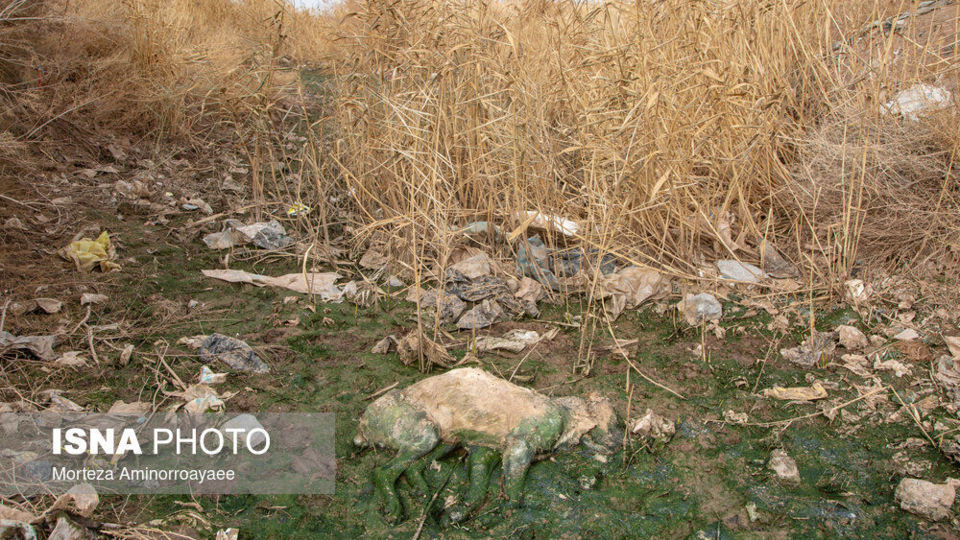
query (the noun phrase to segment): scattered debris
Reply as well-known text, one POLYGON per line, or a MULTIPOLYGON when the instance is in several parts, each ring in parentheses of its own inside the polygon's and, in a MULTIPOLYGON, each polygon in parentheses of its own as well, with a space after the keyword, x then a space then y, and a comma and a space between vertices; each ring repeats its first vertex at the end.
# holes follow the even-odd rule
POLYGON ((960 336, 942 336, 950 352, 954 359, 960 361, 960 336))
POLYGON ((203 342, 200 348, 200 356, 202 361, 208 363, 219 360, 236 370, 261 374, 269 371, 268 366, 259 358, 248 344, 240 340, 220 334, 214 333, 207 337, 203 342))
POLYGON ((54 346, 56 345, 57 337, 53 335, 35 336, 22 336, 18 337, 8 332, 0 330, 0 353, 10 350, 21 350, 28 351, 40 360, 49 361, 55 360, 57 357, 53 350, 54 346))
MULTIPOLYGON (((565 236, 572 237, 577 235, 580 229, 580 225, 572 220, 558 216, 543 214, 537 211, 528 211, 519 213, 518 218, 526 226, 543 230, 562 233, 565 236)), ((525 228, 522 224, 520 229, 525 228)))
POLYGON ((953 97, 950 91, 941 87, 920 83, 900 92, 890 101, 883 106, 884 113, 894 115, 900 115, 912 122, 918 122, 921 116, 926 112, 950 107, 953 102, 953 97))
POLYGON ((4 224, 4 228, 10 230, 26 230, 26 229, 23 223, 18 217, 12 217, 5 220, 4 224))
POLYGON ((266 432, 263 426, 254 415, 247 413, 238 415, 226 422, 221 426, 221 430, 225 433, 224 438, 231 437, 234 435, 227 435, 233 432, 227 430, 238 430, 236 436, 243 438, 247 446, 259 448, 261 444, 267 440, 266 432))
POLYGON ((377 271, 385 267, 389 260, 388 258, 375 248, 371 247, 363 254, 358 263, 361 267, 371 270, 377 271))
POLYGON ((215 373, 207 366, 205 365, 201 367, 201 371, 199 377, 199 382, 202 384, 219 384, 225 382, 227 377, 227 373, 215 373))
POLYGON ((386 354, 397 344, 397 340, 395 336, 390 335, 385 337, 376 343, 371 350, 371 353, 376 354, 386 354))
POLYGON ((522 304, 525 314, 531 317, 537 318, 541 315, 537 306, 537 301, 543 296, 543 286, 537 281, 528 277, 524 277, 520 280, 518 290, 513 294, 522 304))
POLYGON ((761 263, 761 269, 772 278, 783 279, 798 277, 800 272, 797 266, 785 259, 773 245, 765 239, 761 239, 760 243, 761 263))
POLYGON ((542 284, 555 290, 560 289, 560 284, 550 267, 547 248, 539 236, 533 236, 518 244, 516 260, 518 269, 522 275, 532 278, 542 284))
POLYGON ((528 346, 533 345, 542 340, 550 339, 557 334, 558 329, 553 329, 542 336, 537 332, 533 330, 514 329, 508 332, 501 337, 489 336, 481 336, 476 339, 476 348, 478 352, 484 352, 496 350, 505 350, 513 352, 519 352, 528 346))
POLYGON ((150 403, 137 401, 137 402, 126 403, 120 399, 112 404, 107 414, 132 414, 143 415, 152 410, 152 406, 150 403))
POLYGON ((315 273, 295 273, 275 277, 257 274, 239 270, 201 270, 203 275, 209 277, 235 283, 247 283, 258 287, 269 286, 284 288, 300 293, 319 295, 322 301, 340 303, 343 299, 343 292, 333 283, 342 276, 335 272, 315 273))
POLYGON ((296 202, 289 207, 286 211, 287 216, 290 217, 304 216, 309 215, 312 209, 308 206, 300 202, 296 202))
POLYGON ((236 227, 236 230, 249 242, 262 249, 268 249, 273 250, 286 248, 295 243, 294 239, 286 235, 284 227, 277 220, 272 220, 268 222, 259 222, 249 225, 236 227))
POLYGON ((65 367, 82 367, 87 365, 86 360, 81 355, 80 351, 67 351, 60 355, 54 362, 57 365, 65 367))
POLYGON ((820 382, 815 382, 809 387, 790 387, 786 388, 776 385, 772 388, 769 388, 762 391, 762 396, 781 400, 794 401, 812 401, 827 398, 827 392, 820 382))
POLYGON ((96 240, 85 238, 71 242, 61 253, 63 257, 74 262, 78 271, 90 271, 97 266, 103 272, 120 270, 120 266, 113 261, 116 257, 116 251, 111 241, 107 231, 103 231, 96 240))
POLYGON ((244 225, 237 220, 229 219, 224 222, 224 230, 204 236, 203 241, 210 249, 226 249, 240 245, 251 243, 259 248, 272 250, 285 248, 295 243, 294 239, 288 236, 282 224, 275 220, 244 225))
POLYGON ((78 525, 65 516, 59 516, 54 527, 47 540, 93 540, 97 535, 85 528, 78 525))
POLYGON ((855 327, 847 325, 839 325, 835 331, 839 338, 839 344, 848 350, 855 351, 865 349, 871 344, 865 334, 855 327))
POLYGON ((950 518, 952 514, 952 508, 956 494, 954 481, 949 481, 944 484, 935 484, 926 480, 911 478, 903 478, 895 490, 895 499, 903 510, 932 521, 939 521, 950 518))
POLYGON ((475 280, 481 277, 491 275, 491 262, 489 258, 486 254, 481 252, 463 260, 449 267, 447 271, 452 271, 459 272, 464 277, 469 280, 475 280))
POLYGON ((906 374, 912 373, 911 372, 910 368, 897 360, 891 359, 883 361, 877 356, 874 361, 873 368, 883 370, 889 370, 893 371, 895 376, 899 378, 906 374))
POLYGON ((756 283, 767 277, 763 270, 751 264, 742 262, 735 260, 719 260, 715 263, 720 273, 721 278, 739 282, 752 283, 756 283))
POLYGON ((422 354, 425 361, 424 369, 428 369, 433 365, 448 368, 454 366, 454 359, 443 346, 426 337, 418 330, 413 330, 397 342, 397 348, 402 364, 407 365, 419 363, 422 354))
POLYGON ((188 199, 181 199, 181 208, 186 211, 201 210, 204 214, 211 215, 213 214, 213 208, 205 201, 199 197, 193 197, 188 199))
POLYGON ((102 304, 108 301, 110 299, 107 295, 91 293, 82 293, 80 301, 81 306, 91 304, 102 304))
POLYGON ((844 367, 859 376, 865 378, 869 378, 873 375, 870 371, 870 365, 866 357, 867 356, 856 354, 845 354, 841 356, 841 358, 844 367))
POLYGON ((467 308, 467 304, 457 296, 439 289, 435 289, 421 294, 418 302, 422 308, 434 310, 439 315, 439 319, 442 324, 456 322, 467 308))
POLYGON ((70 400, 59 395, 58 391, 52 390, 48 392, 48 396, 50 403, 46 410, 50 412, 55 412, 59 413, 68 412, 80 412, 84 410, 81 406, 70 400))
POLYGON ((646 439, 650 439, 664 443, 669 442, 676 433, 676 423, 656 413, 648 407, 642 417, 635 421, 631 429, 632 433, 640 436, 646 439))
POLYGON ((784 481, 792 483, 800 483, 800 478, 799 471, 796 462, 782 449, 777 449, 772 451, 771 455, 767 463, 767 468, 774 472, 778 478, 784 481))
POLYGON ((57 498, 53 505, 45 513, 50 513, 59 510, 67 510, 83 517, 88 517, 92 515, 99 503, 99 498, 96 491, 91 484, 82 483, 73 486, 65 493, 57 498))
POLYGON ((894 339, 901 341, 911 341, 920 338, 919 333, 912 329, 908 328, 900 332, 893 336, 893 340, 894 339))
POLYGON ((121 351, 121 352, 118 358, 118 362, 122 367, 128 364, 134 351, 134 345, 127 343, 121 351))
POLYGON ((695 295, 691 294, 687 294, 682 301, 677 304, 677 307, 683 315, 686 322, 692 326, 696 326, 704 322, 715 320, 719 320, 722 316, 722 306, 712 294, 706 293, 700 293, 695 295))
POLYGON ((38 308, 48 314, 53 314, 59 312, 62 308, 62 302, 52 298, 37 298, 31 301, 35 303, 38 308))
POLYGON ((818 365, 832 355, 836 347, 836 334, 832 332, 819 332, 812 329, 812 335, 803 341, 800 346, 792 348, 779 350, 782 357, 789 361, 805 367, 812 367, 818 365))
POLYGON ((654 269, 644 269, 637 267, 627 267, 613 274, 603 277, 600 282, 601 298, 609 299, 604 304, 605 311, 612 320, 616 319, 625 309, 634 309, 647 300, 664 298, 671 291, 670 280, 654 269))
MULTIPOLYGON (((238 540, 239 536, 239 529, 235 528, 229 528, 225 529, 221 529, 217 531, 215 540, 238 540)), ((309 211, 309 207, 307 210, 309 211)))
POLYGON ((461 329, 478 329, 485 328, 492 325, 503 317, 504 313, 503 309, 497 301, 490 299, 485 299, 478 305, 477 305, 462 315, 457 322, 457 327, 461 329))
POLYGON ((746 424, 750 420, 747 414, 742 412, 738 412, 731 410, 726 410, 723 414, 724 421, 729 423, 738 425, 742 425, 746 424))
POLYGON ((233 393, 219 394, 213 389, 205 384, 196 384, 187 388, 182 392, 169 392, 166 394, 182 398, 184 400, 183 407, 186 411, 193 415, 198 415, 210 410, 219 411, 224 409, 224 400, 228 399, 236 394, 233 393))

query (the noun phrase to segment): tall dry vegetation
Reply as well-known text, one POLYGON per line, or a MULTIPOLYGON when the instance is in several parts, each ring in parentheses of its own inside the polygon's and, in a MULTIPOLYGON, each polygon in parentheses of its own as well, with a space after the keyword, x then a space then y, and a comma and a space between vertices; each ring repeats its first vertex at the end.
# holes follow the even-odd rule
POLYGON ((767 237, 822 279, 846 275, 860 259, 889 262, 933 255, 940 262, 960 245, 960 205, 952 164, 959 140, 953 109, 915 126, 881 112, 881 104, 917 80, 955 85, 955 62, 933 34, 955 32, 957 7, 949 7, 953 21, 915 41, 875 32, 835 51, 833 46, 871 20, 909 9, 914 3, 831 0, 784 2, 705 0, 498 3, 467 1, 367 0, 345 16, 332 116, 338 124, 332 156, 371 227, 408 240, 420 251, 441 256, 448 232, 476 218, 518 227, 520 210, 536 210, 584 222, 580 240, 635 262, 694 276, 701 260, 734 256, 757 261, 759 239, 767 237))
POLYGON ((209 138, 211 129, 249 115, 266 113, 278 87, 298 77, 292 69, 297 60, 318 61, 327 45, 319 19, 269 0, 23 0, 0 0, 0 83, 7 108, 0 116, 0 132, 7 138, 26 143, 44 137, 90 135, 102 129, 136 137, 148 136, 158 140, 173 137, 209 138))

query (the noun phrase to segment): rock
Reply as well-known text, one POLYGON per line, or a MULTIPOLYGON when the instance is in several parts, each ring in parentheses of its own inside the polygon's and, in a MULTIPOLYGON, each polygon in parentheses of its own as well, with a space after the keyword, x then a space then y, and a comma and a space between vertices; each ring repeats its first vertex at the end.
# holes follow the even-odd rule
POLYGON ((839 325, 836 330, 839 337, 840 345, 847 349, 853 351, 863 349, 871 345, 865 334, 855 327, 847 325, 839 325))
POLYGON ((239 430, 236 435, 238 443, 245 441, 245 446, 260 449, 262 444, 267 441, 266 431, 263 426, 253 414, 241 414, 224 423, 221 427, 225 440, 233 441, 233 431, 227 430, 239 430), (251 433, 255 430, 262 430, 257 432, 251 433))
POLYGON ((217 360, 222 361, 233 369, 255 373, 265 373, 269 371, 268 366, 258 357, 250 346, 243 341, 220 334, 214 333, 207 337, 201 345, 200 351, 201 361, 208 363, 217 360))
POLYGON ((951 517, 953 504, 955 499, 955 486, 950 483, 944 484, 935 484, 925 480, 910 478, 903 478, 897 488, 895 494, 895 499, 903 510, 932 521, 939 521, 951 517))
POLYGON ((800 483, 800 478, 799 471, 795 461, 782 449, 777 449, 772 452, 767 464, 767 468, 774 472, 778 478, 787 482, 794 483, 800 483))
POLYGON ((685 320, 689 325, 694 326, 701 324, 703 322, 720 319, 722 315, 722 306, 713 295, 706 293, 700 293, 695 295, 691 294, 687 294, 682 301, 677 304, 677 307, 683 315, 685 320))
POLYGON ((718 260, 716 265, 720 273, 721 278, 740 282, 753 283, 759 282, 762 279, 767 277, 763 270, 751 264, 733 260, 718 260))

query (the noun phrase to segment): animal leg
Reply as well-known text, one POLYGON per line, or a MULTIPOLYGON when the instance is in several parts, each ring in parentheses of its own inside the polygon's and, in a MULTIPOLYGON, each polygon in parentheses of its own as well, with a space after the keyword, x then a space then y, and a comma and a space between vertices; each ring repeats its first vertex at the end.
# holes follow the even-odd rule
POLYGON ((424 422, 421 425, 423 429, 405 441, 394 458, 383 466, 376 469, 373 474, 373 478, 376 489, 380 494, 386 516, 389 521, 395 523, 400 520, 402 513, 401 504, 395 488, 396 481, 415 461, 429 452, 436 446, 439 439, 435 426, 424 422))
POLYGON ((433 462, 443 458, 457 447, 455 444, 441 443, 422 458, 418 460, 407 468, 404 474, 414 489, 421 493, 425 494, 429 494, 429 487, 423 476, 423 470, 433 462))
POLYGON ((504 488, 505 494, 508 500, 507 507, 518 507, 522 496, 525 474, 534 456, 535 450, 526 440, 510 437, 507 441, 507 445, 503 457, 503 466, 504 488))
POLYGON ((450 523, 456 523, 464 519, 483 502, 486 496, 490 478, 496 465, 500 459, 499 454, 494 450, 484 447, 476 446, 469 449, 468 469, 469 473, 469 487, 463 503, 451 509, 448 513, 450 523))

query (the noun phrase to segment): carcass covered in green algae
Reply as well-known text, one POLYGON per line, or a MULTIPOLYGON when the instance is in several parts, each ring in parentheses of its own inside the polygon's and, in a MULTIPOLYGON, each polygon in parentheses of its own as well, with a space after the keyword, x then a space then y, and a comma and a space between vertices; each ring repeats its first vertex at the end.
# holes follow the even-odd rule
POLYGON ((389 520, 398 521, 401 516, 401 506, 394 486, 401 473, 415 486, 425 491, 427 487, 422 475, 423 466, 462 445, 469 453, 470 486, 462 504, 447 513, 447 520, 460 521, 483 501, 493 469, 502 456, 505 494, 509 505, 519 505, 526 471, 535 456, 581 444, 595 452, 609 454, 619 447, 623 436, 622 423, 608 399, 592 394, 586 398, 572 397, 551 398, 496 377, 480 369, 463 368, 425 379, 404 389, 389 392, 370 405, 362 415, 355 443, 361 446, 371 444, 399 451, 394 458, 374 472, 374 482, 389 520))

